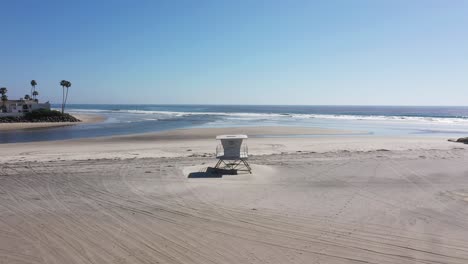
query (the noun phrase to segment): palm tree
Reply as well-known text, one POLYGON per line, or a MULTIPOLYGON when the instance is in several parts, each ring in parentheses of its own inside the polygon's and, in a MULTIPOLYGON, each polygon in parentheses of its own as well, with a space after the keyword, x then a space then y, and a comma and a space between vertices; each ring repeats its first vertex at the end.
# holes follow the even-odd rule
POLYGON ((33 99, 36 100, 37 95, 39 95, 38 91, 34 90, 32 94, 33 95, 33 99))
POLYGON ((71 87, 72 83, 69 81, 67 81, 66 86, 67 90, 66 88, 66 94, 64 104, 64 109, 66 104, 67 103, 68 95, 69 88, 71 87))
POLYGON ((67 81, 66 80, 62 80, 60 83, 60 86, 62 86, 62 92, 63 96, 62 97, 61 112, 64 113, 64 108, 65 92, 65 86, 67 85, 67 81))
POLYGON ((6 112, 6 108, 5 104, 7 100, 8 102, 8 98, 6 94, 8 90, 6 89, 8 88, 3 87, 1 88, 0 89, 1 98, 2 104, 2 112, 6 112))
POLYGON ((32 88, 31 89, 31 93, 29 94, 33 95, 34 90, 35 92, 35 88, 37 84, 37 82, 35 80, 31 80, 31 84, 32 88))
POLYGON ((2 95, 1 98, 2 104, 5 109, 5 104, 7 100, 8 102, 8 96, 6 95, 2 95))
POLYGON ((71 86, 72 85, 70 81, 62 80, 60 83, 60 84, 62 87, 63 94, 62 103, 62 113, 64 113, 65 105, 66 107, 66 102, 68 98, 68 90, 71 86), (66 91, 65 93, 65 89, 66 87, 66 91))
POLYGON ((26 94, 24 97, 24 100, 30 100, 30 98, 31 100, 30 95, 26 94))
POLYGON ((8 91, 6 87, 2 87, 1 89, 0 87, 0 93, 1 95, 5 95, 7 92, 8 91))

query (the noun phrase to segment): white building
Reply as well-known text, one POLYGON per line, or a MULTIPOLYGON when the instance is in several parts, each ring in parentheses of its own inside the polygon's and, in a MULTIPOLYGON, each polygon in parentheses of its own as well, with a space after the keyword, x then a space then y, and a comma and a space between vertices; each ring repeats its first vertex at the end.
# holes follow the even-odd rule
POLYGON ((22 99, 18 100, 9 100, 5 102, 0 102, 1 106, 0 109, 2 110, 0 114, 2 116, 16 116, 21 115, 25 113, 31 112, 35 110, 44 109, 50 110, 50 104, 49 102, 43 103, 39 103, 38 101, 30 99, 22 99))

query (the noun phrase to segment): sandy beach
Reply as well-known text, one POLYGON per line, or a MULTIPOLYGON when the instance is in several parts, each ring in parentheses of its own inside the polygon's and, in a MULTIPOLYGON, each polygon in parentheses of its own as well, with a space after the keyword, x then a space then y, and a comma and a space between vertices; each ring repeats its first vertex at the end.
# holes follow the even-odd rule
POLYGON ((0 144, 0 252, 4 263, 468 263, 468 166, 467 145, 451 142, 439 137, 377 137, 356 132, 314 128, 258 128, 190 129, 135 135, 47 142, 0 144), (188 178, 189 174, 201 171, 215 163, 214 152, 217 143, 212 136, 227 133, 247 133, 250 137, 248 143, 253 173, 215 177, 188 178))
POLYGON ((0 264, 468 264, 468 28, 468 1, 192 1, 1 1, 0 96, 1 121, 0 126, 0 264))
POLYGON ((105 120, 105 117, 99 115, 87 114, 74 114, 73 116, 82 121, 80 122, 48 122, 26 123, 28 122, 20 123, 0 123, 0 131, 10 131, 24 129, 37 129, 57 127, 67 126, 80 124, 95 123, 101 122, 105 120))

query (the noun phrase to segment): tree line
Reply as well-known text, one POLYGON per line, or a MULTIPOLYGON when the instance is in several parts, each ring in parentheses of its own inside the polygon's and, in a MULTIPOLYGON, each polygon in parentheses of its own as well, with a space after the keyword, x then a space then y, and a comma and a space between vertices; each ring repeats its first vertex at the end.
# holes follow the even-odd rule
MULTIPOLYGON (((60 80, 60 85, 62 88, 62 95, 61 112, 64 113, 65 108, 68 97, 68 90, 71 86, 72 84, 71 82, 66 80, 62 80, 61 82, 60 80)), ((36 80, 31 80, 30 85, 31 83, 31 90, 30 94, 26 94, 24 97, 25 100, 33 100, 37 102, 38 102, 37 95, 38 97, 39 93, 36 89, 37 84, 38 85, 36 80)), ((8 101, 8 97, 7 95, 8 89, 5 87, 1 87, 0 90, 1 97, 0 98, 2 102, 2 111, 6 111, 6 102, 8 101)))

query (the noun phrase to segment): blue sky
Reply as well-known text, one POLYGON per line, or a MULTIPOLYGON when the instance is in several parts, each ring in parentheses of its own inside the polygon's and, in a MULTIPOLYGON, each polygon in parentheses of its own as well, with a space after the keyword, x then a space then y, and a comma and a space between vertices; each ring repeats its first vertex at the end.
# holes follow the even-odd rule
POLYGON ((8 87, 10 98, 22 96, 29 91, 30 79, 37 79, 41 99, 56 103, 61 101, 60 79, 71 80, 70 103, 241 104, 297 104, 424 105, 468 105, 468 1, 344 1, 219 1, 156 1, 150 0, 74 1, 0 0, 0 86, 8 87))

